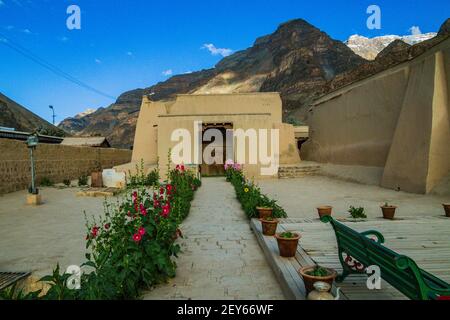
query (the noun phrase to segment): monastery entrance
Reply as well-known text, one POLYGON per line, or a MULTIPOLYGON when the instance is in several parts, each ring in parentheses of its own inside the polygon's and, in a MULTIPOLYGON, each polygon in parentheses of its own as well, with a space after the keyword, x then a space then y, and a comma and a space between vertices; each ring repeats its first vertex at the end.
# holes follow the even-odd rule
MULTIPOLYGON (((227 130, 233 129, 233 123, 204 123, 202 130, 202 155, 204 155, 205 149, 208 145, 210 149, 212 145, 216 149, 212 152, 211 157, 214 158, 216 157, 221 159, 220 163, 208 164, 204 162, 208 159, 203 159, 203 162, 200 166, 200 171, 203 176, 224 176, 225 172, 224 165, 226 161, 227 150, 226 141, 226 134, 227 130), (214 130, 215 128, 215 132, 219 131, 222 135, 222 141, 215 141, 213 137, 211 142, 211 135, 214 136, 211 131, 208 133, 209 130, 214 130)), ((228 154, 233 154, 232 145, 230 150, 228 150, 228 154)))

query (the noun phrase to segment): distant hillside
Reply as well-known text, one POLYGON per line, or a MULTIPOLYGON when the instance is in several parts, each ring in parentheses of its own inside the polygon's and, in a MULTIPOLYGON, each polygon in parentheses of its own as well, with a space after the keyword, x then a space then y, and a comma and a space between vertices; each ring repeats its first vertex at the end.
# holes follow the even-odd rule
MULTIPOLYGON (((413 58, 427 50, 448 36, 449 20, 444 23, 439 32, 438 36, 411 46, 400 39, 395 39, 382 48, 374 61, 368 61, 358 55, 342 42, 332 39, 328 35, 304 20, 298 19, 281 24, 274 33, 258 38, 252 47, 222 59, 214 68, 172 77, 166 81, 144 89, 137 89, 122 94, 114 104, 83 117, 68 118, 62 122, 59 127, 77 135, 106 135, 113 146, 120 147, 130 147, 133 143, 135 128, 143 95, 152 94, 151 98, 155 101, 173 99, 176 94, 191 93, 230 93, 253 92, 280 92, 283 100, 283 115, 284 121, 297 124, 307 123, 309 106, 317 98, 331 91, 359 80, 413 58)), ((408 39, 411 43, 419 41, 408 39)))
POLYGON ((285 120, 289 119, 293 109, 301 109, 305 115, 306 105, 316 97, 323 93, 323 86, 337 75, 365 62, 365 60, 354 53, 344 43, 332 39, 325 33, 303 20, 299 19, 281 24, 274 33, 257 39, 253 46, 223 59, 214 68, 183 75, 178 75, 149 88, 133 90, 122 94, 115 103, 106 108, 98 110, 94 113, 81 118, 68 118, 59 125, 66 131, 84 135, 106 134, 113 145, 123 147, 132 146, 135 127, 143 94, 153 93, 152 100, 172 99, 178 93, 227 93, 280 91, 285 104, 285 120))
POLYGON ((64 134, 64 131, 54 126, 9 98, 1 93, 0 94, 0 127, 6 127, 13 128, 19 131, 32 132, 39 129, 43 134, 56 135, 60 136, 64 134))

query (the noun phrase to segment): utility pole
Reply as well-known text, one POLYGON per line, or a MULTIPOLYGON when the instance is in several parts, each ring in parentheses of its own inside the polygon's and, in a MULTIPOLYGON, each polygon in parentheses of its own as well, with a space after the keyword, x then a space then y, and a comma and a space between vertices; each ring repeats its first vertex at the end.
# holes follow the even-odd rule
POLYGON ((55 125, 55 119, 56 117, 54 107, 51 105, 49 105, 49 107, 52 111, 53 115, 52 113, 53 125, 55 125))

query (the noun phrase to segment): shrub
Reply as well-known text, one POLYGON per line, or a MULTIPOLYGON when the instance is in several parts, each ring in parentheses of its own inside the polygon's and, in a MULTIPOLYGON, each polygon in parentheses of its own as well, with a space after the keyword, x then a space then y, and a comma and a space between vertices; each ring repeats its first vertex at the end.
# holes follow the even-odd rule
POLYGON ((245 177, 242 171, 242 166, 234 164, 228 163, 225 166, 227 178, 232 184, 234 186, 237 197, 244 211, 249 219, 258 217, 257 207, 269 207, 273 209, 273 217, 278 218, 285 218, 287 215, 283 208, 278 205, 276 201, 263 194, 258 186, 251 182, 246 181, 245 177))
POLYGON ((88 177, 87 175, 83 175, 78 178, 78 184, 80 187, 85 186, 89 185, 88 184, 88 177))
POLYGON ((49 178, 47 177, 43 177, 40 182, 40 186, 46 187, 50 187, 54 185, 53 181, 49 178))
POLYGON ((170 171, 167 182, 153 189, 141 188, 128 191, 127 195, 116 204, 105 203, 105 212, 103 217, 87 222, 86 248, 88 252, 86 256, 87 261, 83 264, 84 268, 92 268, 92 272, 81 275, 81 290, 71 290, 66 286, 69 275, 60 273, 58 265, 52 274, 41 279, 50 285, 50 289, 42 299, 55 300, 98 300, 133 299, 139 296, 140 289, 150 287, 156 284, 162 283, 175 276, 176 264, 173 259, 180 253, 180 247, 175 240, 182 235, 179 226, 182 220, 188 215, 190 208, 190 203, 194 195, 195 186, 201 184, 192 172, 178 169, 170 171))
POLYGON ((71 181, 68 179, 64 179, 63 182, 64 185, 68 187, 71 185, 71 181))
POLYGON ((146 175, 145 173, 143 160, 141 160, 140 166, 136 165, 136 174, 131 174, 131 171, 129 171, 127 182, 127 188, 130 189, 147 186, 148 187, 158 186, 160 178, 159 172, 159 168, 158 167, 154 169, 146 175))
POLYGON ((363 207, 355 208, 354 206, 350 206, 350 208, 348 211, 350 214, 352 218, 357 219, 363 219, 367 218, 367 215, 365 214, 365 210, 363 207))

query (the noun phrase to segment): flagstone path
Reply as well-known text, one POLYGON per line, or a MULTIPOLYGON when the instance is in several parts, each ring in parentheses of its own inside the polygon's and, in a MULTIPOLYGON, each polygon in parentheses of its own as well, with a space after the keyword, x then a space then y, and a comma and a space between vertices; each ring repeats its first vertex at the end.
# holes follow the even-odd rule
POLYGON ((167 284, 161 285, 149 292, 144 293, 143 299, 192 299, 196 300, 213 299, 284 299, 281 289, 257 242, 256 238, 249 227, 249 223, 236 198, 232 186, 222 178, 203 178, 203 185, 197 193, 193 202, 190 214, 181 227, 185 238, 180 241, 182 252, 177 260, 178 267, 176 277, 167 284))

